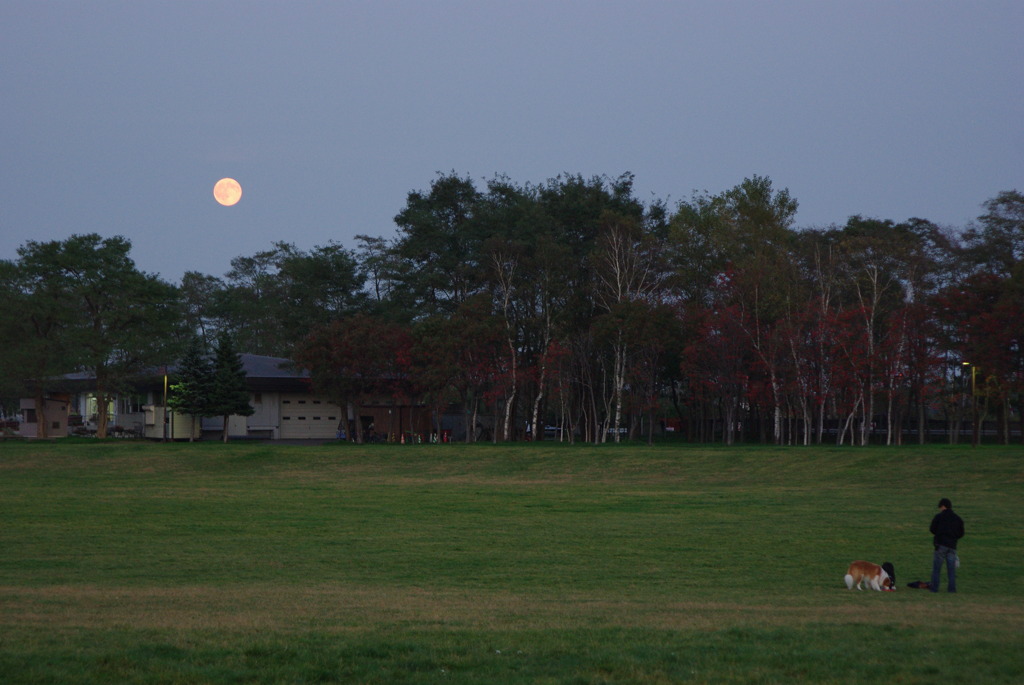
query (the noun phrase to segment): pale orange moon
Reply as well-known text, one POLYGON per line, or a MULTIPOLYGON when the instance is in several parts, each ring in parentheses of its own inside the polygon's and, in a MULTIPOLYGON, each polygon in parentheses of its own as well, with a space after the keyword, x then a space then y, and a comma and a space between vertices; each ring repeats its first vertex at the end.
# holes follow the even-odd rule
POLYGON ((231 178, 223 178, 214 185, 213 194, 216 201, 220 204, 226 206, 231 206, 236 204, 240 199, 242 195, 242 190, 240 184, 235 180, 231 178))

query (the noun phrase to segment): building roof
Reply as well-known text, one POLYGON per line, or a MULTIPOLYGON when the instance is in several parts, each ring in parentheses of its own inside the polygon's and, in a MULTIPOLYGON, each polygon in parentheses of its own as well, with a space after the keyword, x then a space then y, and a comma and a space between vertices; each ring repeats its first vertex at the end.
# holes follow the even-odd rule
MULTIPOLYGON (((252 388, 309 388, 310 378, 308 371, 296 367, 291 359, 269 356, 243 353, 239 355, 248 385, 252 388)), ((73 388, 82 388, 91 387, 95 381, 95 374, 91 371, 79 371, 59 376, 60 384, 73 388)), ((145 387, 161 382, 166 368, 161 366, 148 368, 137 376, 138 387, 145 387)), ((174 374, 177 368, 175 363, 166 366, 167 373, 174 374)))
POLYGON ((308 371, 296 368, 291 359, 243 353, 240 357, 247 377, 253 379, 309 379, 308 371))
POLYGON ((308 390, 310 386, 310 377, 308 371, 297 368, 291 359, 244 353, 240 357, 246 376, 246 381, 251 390, 308 390))

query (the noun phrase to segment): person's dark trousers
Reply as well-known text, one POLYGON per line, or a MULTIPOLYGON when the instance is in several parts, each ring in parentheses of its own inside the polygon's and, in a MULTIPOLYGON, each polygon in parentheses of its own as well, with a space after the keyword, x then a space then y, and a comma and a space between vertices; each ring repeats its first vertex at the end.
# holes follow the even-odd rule
POLYGON ((931 592, 938 592, 941 569, 944 561, 947 569, 948 583, 948 592, 956 592, 956 564, 957 560, 956 549, 939 545, 934 552, 932 573, 929 588, 931 592))

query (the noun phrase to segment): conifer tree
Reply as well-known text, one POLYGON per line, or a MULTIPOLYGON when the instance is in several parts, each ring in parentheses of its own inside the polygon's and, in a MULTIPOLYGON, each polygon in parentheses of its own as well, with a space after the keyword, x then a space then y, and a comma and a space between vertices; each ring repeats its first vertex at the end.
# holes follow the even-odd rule
POLYGON ((218 337, 214 355, 208 410, 211 416, 223 416, 223 442, 228 442, 228 427, 229 417, 233 415, 250 416, 255 412, 249 401, 249 393, 246 382, 246 375, 240 355, 235 349, 233 340, 229 332, 223 331, 218 337))
MULTIPOLYGON (((212 385, 212 368, 206 356, 203 344, 198 336, 193 336, 175 373, 178 382, 170 386, 172 393, 168 400, 168 404, 174 411, 192 416, 193 421, 198 421, 203 417, 212 416, 210 404, 212 385)), ((188 437, 191 443, 194 439, 194 426, 188 437)))

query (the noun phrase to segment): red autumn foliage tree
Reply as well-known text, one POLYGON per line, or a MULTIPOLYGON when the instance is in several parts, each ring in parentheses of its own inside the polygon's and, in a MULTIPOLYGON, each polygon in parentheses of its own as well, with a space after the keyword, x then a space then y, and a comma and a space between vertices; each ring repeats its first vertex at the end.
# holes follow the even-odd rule
POLYGON ((435 412, 447 403, 460 402, 464 411, 466 442, 475 441, 477 420, 481 401, 494 382, 495 359, 504 352, 503 323, 489 311, 490 302, 485 297, 473 296, 461 304, 454 314, 433 316, 418 323, 414 329, 410 372, 416 379, 418 388, 435 406, 435 412))
MULTIPOLYGON (((410 390, 408 370, 410 365, 411 337, 406 328, 377 317, 360 314, 344 320, 338 320, 315 330, 295 348, 294 360, 298 366, 309 371, 314 389, 324 394, 344 410, 351 405, 358 418, 360 407, 372 398, 405 396, 410 390)), ((364 441, 361 421, 355 422, 355 439, 359 444, 364 441)))

